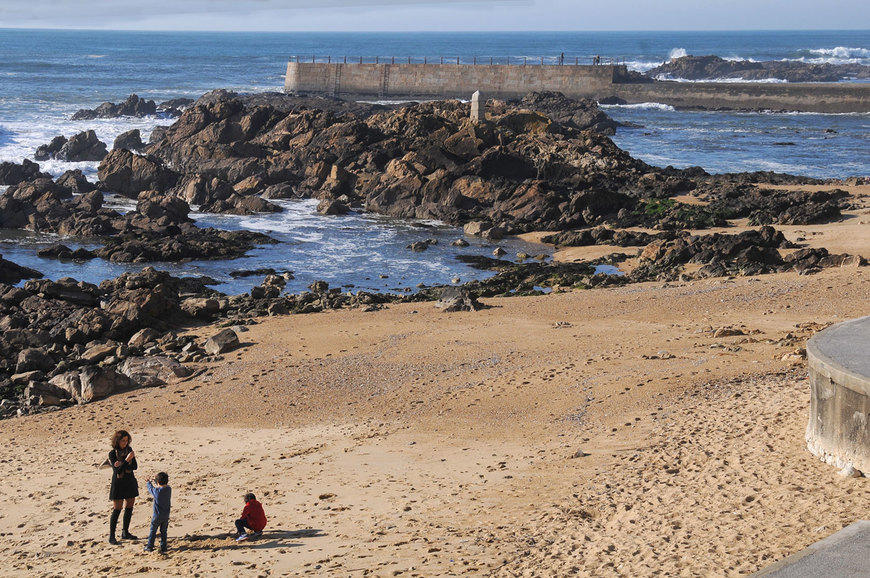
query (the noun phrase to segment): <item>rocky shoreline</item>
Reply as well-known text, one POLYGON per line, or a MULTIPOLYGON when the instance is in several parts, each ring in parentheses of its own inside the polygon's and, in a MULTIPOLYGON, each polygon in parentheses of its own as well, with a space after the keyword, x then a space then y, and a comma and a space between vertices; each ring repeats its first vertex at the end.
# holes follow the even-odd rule
MULTIPOLYGON (((316 198, 322 214, 368 211, 395 217, 440 220, 489 239, 544 230, 543 240, 562 248, 601 244, 626 249, 592 261, 543 263, 528 259, 468 259, 496 275, 455 288, 423 287, 411 294, 346 293, 319 281, 300 294, 283 294, 286 276, 270 274, 247 295, 226 296, 208 288, 208 279, 178 279, 151 267, 95 285, 70 279, 40 280, 40 273, 0 260, 0 416, 20 415, 98 399, 117 392, 183 378, 195 371, 184 365, 215 358, 238 345, 237 334, 257 317, 348 308, 375 310, 390 302, 436 300, 445 311, 480 308, 477 298, 625 284, 792 271, 807 275, 828 267, 865 265, 863 258, 789 242, 775 226, 832 222, 854 201, 834 183, 775 173, 708 174, 698 167, 681 170, 649 166, 621 150, 606 136, 619 128, 594 102, 573 100, 556 93, 534 93, 517 102, 492 102, 487 123, 469 120, 469 105, 453 101, 386 106, 268 94, 246 96, 217 90, 192 103, 176 103, 177 121, 153 133, 147 146, 132 134, 101 156, 98 183, 91 183, 78 171, 69 171, 55 181, 30 162, 0 164, 0 227, 55 233, 69 240, 40 254, 62 259, 142 263, 233 258, 272 240, 265 235, 197 227, 189 217, 191 204, 208 213, 251 214, 281 210, 269 198, 316 198), (204 324, 236 327, 216 345, 184 336, 184 328, 204 324), (137 200, 136 209, 123 215, 103 206, 109 192, 137 200), (618 264, 631 256, 637 264, 627 275, 596 274, 596 264, 618 264), (759 228, 735 234, 697 231, 727 225, 737 218, 759 228), (104 246, 92 252, 70 246, 77 239, 96 239, 104 246), (822 185, 824 190, 781 190, 780 186, 822 185)), ((81 139, 54 139, 41 153, 69 161, 82 151, 104 150, 85 132, 81 139)), ((125 103, 77 113, 81 118, 149 114, 158 109, 132 95, 125 103)))
POLYGON ((735 80, 752 81, 817 82, 833 82, 863 80, 870 79, 870 67, 858 63, 850 64, 813 63, 797 61, 773 61, 727 60, 715 55, 695 56, 689 55, 673 59, 644 73, 646 77, 655 79, 668 78, 695 81, 735 80))

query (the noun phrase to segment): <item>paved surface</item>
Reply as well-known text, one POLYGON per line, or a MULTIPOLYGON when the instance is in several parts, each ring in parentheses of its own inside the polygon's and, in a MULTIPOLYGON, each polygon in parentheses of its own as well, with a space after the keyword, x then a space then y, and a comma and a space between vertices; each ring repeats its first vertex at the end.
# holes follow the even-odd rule
POLYGON ((870 317, 863 317, 833 326, 814 336, 813 342, 819 353, 831 360, 842 369, 864 377, 870 378, 870 325, 870 317))
POLYGON ((855 523, 791 556, 784 559, 753 575, 754 577, 777 578, 861 578, 870 576, 870 521, 864 520, 855 523))

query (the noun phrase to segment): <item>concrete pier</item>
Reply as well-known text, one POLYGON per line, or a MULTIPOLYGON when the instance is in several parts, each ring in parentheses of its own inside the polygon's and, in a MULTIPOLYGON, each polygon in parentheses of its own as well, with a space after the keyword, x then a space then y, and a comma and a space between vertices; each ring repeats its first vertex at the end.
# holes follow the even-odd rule
POLYGON ((285 80, 285 91, 293 93, 321 94, 351 99, 413 99, 466 98, 478 89, 489 98, 505 99, 520 98, 533 91, 557 91, 574 98, 588 98, 600 101, 612 100, 629 104, 648 102, 657 102, 685 109, 779 110, 834 113, 870 112, 870 83, 733 83, 665 82, 631 83, 625 65, 570 65, 458 64, 395 62, 373 63, 338 62, 302 62, 297 60, 288 62, 285 80))
POLYGON ((838 324, 828 328, 811 338, 807 345, 807 352, 811 393, 809 422, 806 433, 807 446, 810 452, 837 468, 851 467, 865 473, 870 473, 870 379, 870 316, 838 324))

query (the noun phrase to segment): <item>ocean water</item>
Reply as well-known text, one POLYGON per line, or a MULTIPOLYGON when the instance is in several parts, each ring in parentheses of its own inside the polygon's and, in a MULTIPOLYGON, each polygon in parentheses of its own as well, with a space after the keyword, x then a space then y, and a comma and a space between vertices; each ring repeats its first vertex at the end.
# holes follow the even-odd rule
MULTIPOLYGON (((21 30, 0 29, 0 161, 32 160, 36 148, 60 133, 69 136, 91 127, 109 146, 119 133, 138 127, 146 140, 154 126, 171 122, 160 118, 70 121, 75 110, 123 100, 130 94, 159 101, 180 97, 195 98, 216 87, 245 92, 280 91, 288 58, 382 58, 520 61, 555 63, 562 53, 567 62, 589 63, 594 56, 626 63, 633 70, 646 71, 675 56, 715 54, 724 58, 870 64, 870 31, 760 32, 301 33, 130 32, 21 30)), ((232 280, 230 271, 267 266, 297 274, 287 290, 298 291, 317 278, 350 288, 385 291, 413 290, 416 284, 450 283, 455 276, 465 280, 487 276, 454 260, 459 251, 448 243, 461 235, 461 230, 438 223, 417 223, 361 214, 339 217, 318 217, 311 201, 287 201, 284 213, 251 218, 195 214, 199 224, 231 228, 249 228, 269 233, 283 242, 255 249, 246 257, 232 261, 156 265, 177 274, 208 275, 222 281, 216 288, 229 294, 245 291, 261 279, 232 280), (424 253, 411 253, 406 245, 429 237, 439 242, 424 253)), ((764 113, 683 112, 653 102, 645 105, 604 107, 613 118, 640 126, 620 129, 613 141, 633 155, 656 166, 700 166, 713 173, 768 170, 826 178, 870 176, 870 114, 835 115, 764 113)), ((142 266, 116 265, 97 260, 82 265, 35 258, 35 247, 59 241, 81 247, 77 242, 15 231, 0 231, 0 255, 43 272, 50 278, 65 276, 96 282, 142 266)), ((41 163, 42 169, 56 176, 71 168, 80 168, 94 181, 98 164, 51 161, 41 163)), ((513 240, 498 243, 509 252, 542 253, 542 248, 513 240)), ((490 254, 495 245, 470 239, 472 245, 461 253, 490 254)))

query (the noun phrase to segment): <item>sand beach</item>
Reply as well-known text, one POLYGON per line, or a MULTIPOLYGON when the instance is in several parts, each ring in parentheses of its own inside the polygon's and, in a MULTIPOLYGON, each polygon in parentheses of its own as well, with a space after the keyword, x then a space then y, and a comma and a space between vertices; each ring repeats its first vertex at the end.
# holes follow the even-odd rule
MULTIPOLYGON (((750 574, 870 514, 866 478, 845 478, 807 452, 804 441, 809 395, 803 345, 813 333, 833 323, 868 314, 870 268, 842 266, 811 275, 783 274, 640 284, 527 297, 485 299, 482 311, 445 313, 428 303, 397 304, 376 312, 349 310, 258 319, 241 334, 242 347, 198 368, 196 375, 163 387, 143 389, 55 412, 0 421, 0 498, 3 502, 0 562, 5 576, 734 576, 750 574), (102 467, 113 431, 129 429, 138 456, 140 493, 130 530, 141 539, 108 545, 110 468, 102 467), (168 556, 142 552, 152 509, 143 480, 160 470, 169 473, 173 502, 168 556), (231 532, 246 492, 254 492, 270 520, 261 538, 238 544, 231 532)), ((790 240, 870 258, 868 186, 852 186, 855 208, 834 224, 780 228, 790 240)), ((604 247, 566 249, 558 258, 579 260, 604 247)), ((203 340, 218 330, 205 326, 196 330, 203 340)))

